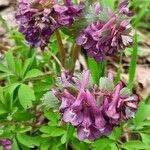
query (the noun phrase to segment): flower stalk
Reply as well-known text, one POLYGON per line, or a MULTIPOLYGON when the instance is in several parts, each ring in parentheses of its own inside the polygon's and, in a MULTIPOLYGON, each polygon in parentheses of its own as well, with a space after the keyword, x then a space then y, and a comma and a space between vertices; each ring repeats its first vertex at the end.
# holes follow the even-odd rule
POLYGON ((65 50, 63 46, 63 44, 60 33, 59 34, 59 30, 56 30, 55 33, 58 45, 60 53, 61 61, 62 66, 64 67, 65 65, 66 54, 65 50))

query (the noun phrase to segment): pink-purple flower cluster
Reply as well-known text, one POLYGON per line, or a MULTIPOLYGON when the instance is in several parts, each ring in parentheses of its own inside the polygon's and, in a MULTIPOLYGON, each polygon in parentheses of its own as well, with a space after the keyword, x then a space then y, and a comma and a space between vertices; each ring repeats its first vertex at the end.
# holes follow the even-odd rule
POLYGON ((84 71, 82 79, 76 76, 70 76, 68 72, 62 72, 61 78, 62 84, 62 88, 56 89, 53 90, 54 94, 61 102, 60 111, 62 115, 62 120, 67 123, 71 124, 77 128, 77 134, 79 139, 82 140, 86 139, 93 140, 104 135, 109 135, 112 131, 114 127, 118 125, 122 122, 134 116, 137 108, 138 102, 138 98, 135 94, 130 94, 121 81, 119 81, 115 87, 113 81, 113 77, 111 73, 109 73, 108 77, 101 78, 99 87, 95 85, 91 86, 89 83, 90 73, 88 70, 84 71))
POLYGON ((117 12, 113 12, 110 8, 102 8, 100 4, 98 2, 93 9, 93 12, 95 16, 100 19, 97 19, 86 27, 79 35, 76 40, 77 44, 82 46, 86 50, 88 55, 92 57, 96 60, 98 61, 102 61, 106 56, 111 56, 124 49, 132 44, 132 36, 130 35, 131 29, 131 24, 130 26, 131 18, 129 18, 133 15, 128 9, 128 0, 124 0, 119 6, 119 10, 117 12), (103 17, 106 16, 105 18, 103 17))
POLYGON ((5 149, 3 150, 12 150, 12 141, 8 139, 0 139, 0 148, 1 146, 5 149))
POLYGON ((25 38, 28 43, 33 47, 39 47, 43 49, 47 44, 51 35, 53 34, 55 30, 63 26, 69 26, 73 23, 76 18, 82 14, 82 10, 84 7, 84 3, 81 2, 79 5, 75 5, 70 1, 72 0, 64 0, 64 4, 58 4, 56 0, 49 1, 47 0, 33 0, 31 3, 26 0, 19 0, 18 8, 18 12, 16 16, 16 19, 19 25, 19 31, 25 35, 25 38))

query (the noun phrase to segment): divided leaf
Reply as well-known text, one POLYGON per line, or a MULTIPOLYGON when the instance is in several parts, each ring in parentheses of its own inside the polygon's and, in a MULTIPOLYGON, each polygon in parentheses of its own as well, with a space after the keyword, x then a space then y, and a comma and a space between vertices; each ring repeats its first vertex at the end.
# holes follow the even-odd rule
POLYGON ((109 92, 113 91, 114 87, 114 85, 113 81, 105 77, 101 77, 103 78, 100 78, 99 86, 102 92, 109 92))
POLYGON ((24 109, 30 108, 32 105, 32 101, 35 101, 36 97, 35 99, 35 95, 33 89, 32 89, 28 86, 24 84, 21 84, 20 88, 19 89, 18 95, 20 103, 24 109))
POLYGON ((59 102, 58 99, 57 99, 52 91, 47 91, 49 92, 45 93, 43 97, 41 98, 42 102, 43 105, 49 108, 56 109, 57 110, 59 106, 59 102))

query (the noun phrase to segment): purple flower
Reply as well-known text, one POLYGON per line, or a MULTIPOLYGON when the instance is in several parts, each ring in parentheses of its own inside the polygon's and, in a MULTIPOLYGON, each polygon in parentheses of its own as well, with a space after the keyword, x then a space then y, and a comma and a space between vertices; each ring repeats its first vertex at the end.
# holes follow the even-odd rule
POLYGON ((121 92, 121 91, 125 89, 122 85, 122 84, 120 81, 115 88, 111 95, 106 95, 104 99, 103 108, 104 115, 109 118, 109 122, 112 124, 119 124, 121 122, 125 121, 130 118, 134 117, 135 113, 137 109, 138 103, 138 97, 135 95, 127 95, 123 96, 121 92))
POLYGON ((19 7, 16 19, 19 25, 19 31, 26 36, 25 37, 25 38, 27 42, 32 46, 30 47, 39 47, 43 49, 47 44, 51 35, 59 26, 56 20, 53 18, 52 13, 53 13, 51 9, 52 8, 44 8, 44 7, 40 2, 42 1, 34 1, 33 4, 31 4, 25 0, 20 0, 19 3, 18 7, 19 7))
POLYGON ((113 76, 111 72, 108 75, 108 77, 101 78, 99 87, 95 85, 91 86, 89 83, 90 73, 88 70, 83 72, 83 76, 81 80, 78 76, 72 76, 66 71, 62 72, 61 81, 62 79, 62 87, 59 89, 54 89, 54 93, 61 103, 60 110, 62 116, 62 120, 67 123, 71 124, 77 128, 77 134, 79 139, 82 140, 86 139, 93 140, 101 136, 110 134, 115 126, 128 119, 133 117, 136 111, 138 103, 138 96, 134 95, 128 93, 128 89, 123 87, 123 83, 120 81, 117 85, 113 85, 113 76))
POLYGON ((0 147, 1 145, 4 149, 5 150, 12 150, 12 141, 9 139, 0 139, 0 147))
POLYGON ((129 3, 129 0, 124 0, 121 4, 120 2, 119 8, 120 12, 121 12, 128 16, 129 17, 133 16, 133 13, 129 11, 128 7, 127 7, 129 3))
POLYGON ((64 6, 58 5, 59 4, 54 5, 54 9, 56 13, 58 22, 59 24, 64 26, 68 26, 72 25, 72 24, 76 18, 77 17, 83 16, 82 15, 82 10, 83 10, 85 6, 83 2, 82 3, 81 1, 79 5, 75 5, 70 1, 72 0, 68 0, 64 1, 64 6))
POLYGON ((75 5, 71 3, 69 3, 69 1, 63 5, 58 4, 54 1, 50 1, 50 2, 43 0, 35 0, 31 3, 30 3, 26 0, 19 0, 18 8, 19 6, 18 12, 16 16, 16 19, 19 25, 19 31, 26 36, 25 37, 25 38, 28 43, 33 47, 39 47, 43 49, 47 46, 50 37, 54 32, 57 29, 62 26, 69 26, 73 23, 77 16, 81 14, 83 7, 84 9, 84 4, 75 5))
POLYGON ((102 61, 106 56, 111 56, 120 51, 120 50, 124 50, 124 49, 132 44, 132 36, 129 34, 131 30, 131 28, 129 16, 131 16, 131 13, 127 10, 128 1, 126 0, 124 2, 119 5, 119 11, 115 12, 114 12, 108 8, 103 10, 100 10, 100 6, 99 4, 95 5, 94 11, 95 15, 99 18, 101 18, 104 13, 108 16, 106 19, 97 19, 97 21, 93 22, 86 27, 79 35, 76 40, 77 44, 83 46, 83 48, 87 51, 88 55, 94 58, 98 61, 102 61))

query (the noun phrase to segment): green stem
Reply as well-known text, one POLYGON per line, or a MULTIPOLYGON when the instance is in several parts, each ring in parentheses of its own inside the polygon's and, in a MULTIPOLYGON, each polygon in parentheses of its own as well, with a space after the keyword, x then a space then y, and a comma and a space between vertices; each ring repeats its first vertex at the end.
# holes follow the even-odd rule
POLYGON ((121 52, 119 60, 119 67, 117 71, 117 74, 115 79, 115 83, 117 83, 121 78, 122 68, 122 64, 123 52, 121 52))
POLYGON ((66 142, 66 150, 68 150, 69 143, 72 137, 73 137, 73 132, 74 134, 75 128, 70 124, 69 124, 67 129, 66 142))
POLYGON ((64 67, 65 63, 66 55, 65 48, 64 50, 63 44, 60 33, 59 34, 59 30, 56 30, 55 32, 58 45, 60 53, 61 61, 62 66, 64 67))
POLYGON ((75 45, 75 48, 74 48, 72 56, 73 58, 74 63, 76 63, 77 58, 78 59, 81 48, 81 46, 77 45, 75 45))
POLYGON ((53 54, 51 50, 49 52, 50 54, 53 58, 58 64, 62 69, 63 67, 61 63, 57 57, 53 54))
POLYGON ((77 45, 75 45, 75 46, 72 53, 72 57, 74 65, 72 69, 72 72, 74 72, 75 65, 76 63, 77 58, 78 59, 81 48, 81 46, 77 45))
POLYGON ((132 50, 131 60, 129 68, 129 76, 128 87, 131 91, 134 85, 134 82, 136 70, 137 63, 138 57, 138 40, 137 33, 135 33, 134 39, 133 52, 132 50))

